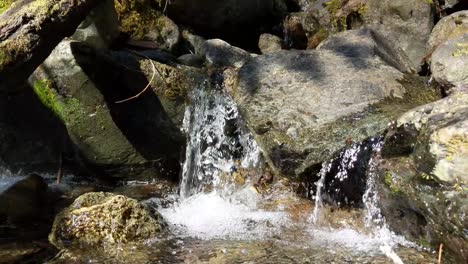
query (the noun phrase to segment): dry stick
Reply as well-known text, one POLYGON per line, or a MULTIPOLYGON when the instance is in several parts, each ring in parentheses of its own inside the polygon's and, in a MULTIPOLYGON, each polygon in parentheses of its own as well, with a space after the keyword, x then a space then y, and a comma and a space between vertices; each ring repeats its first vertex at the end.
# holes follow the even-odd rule
POLYGON ((442 264, 442 259, 443 247, 443 243, 441 243, 439 247, 438 262, 438 264, 442 264))
MULTIPOLYGON (((151 61, 153 72, 152 76, 150 80, 144 89, 137 94, 133 96, 123 100, 117 101, 114 103, 121 103, 129 101, 137 98, 143 94, 151 85, 155 77, 156 73, 156 68, 152 60, 145 55, 134 51, 130 51, 146 58, 151 61)), ((160 74, 162 79, 164 79, 162 75, 160 74)))
POLYGON ((56 183, 59 184, 61 183, 61 181, 63 174, 63 161, 62 152, 60 152, 59 161, 59 166, 57 174, 56 183))

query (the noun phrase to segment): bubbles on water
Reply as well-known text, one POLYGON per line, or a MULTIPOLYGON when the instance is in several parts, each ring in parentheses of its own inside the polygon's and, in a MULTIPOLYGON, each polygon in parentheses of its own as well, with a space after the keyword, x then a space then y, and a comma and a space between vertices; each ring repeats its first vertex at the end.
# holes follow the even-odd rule
POLYGON ((213 192, 205 194, 203 193, 197 194, 183 200, 171 208, 161 209, 160 212, 167 221, 172 224, 176 232, 181 231, 180 235, 202 239, 261 239, 270 238, 274 235, 279 233, 282 228, 291 224, 285 212, 264 211, 257 208, 256 203, 257 195, 252 188, 247 188, 240 191, 237 196, 229 197, 222 197, 219 193, 213 192))

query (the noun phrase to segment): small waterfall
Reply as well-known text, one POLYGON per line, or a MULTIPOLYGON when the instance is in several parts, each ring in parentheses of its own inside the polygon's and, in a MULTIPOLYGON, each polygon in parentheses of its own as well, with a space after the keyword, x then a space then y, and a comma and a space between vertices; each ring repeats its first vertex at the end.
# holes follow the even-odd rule
POLYGON ((192 95, 191 105, 186 108, 183 125, 183 129, 187 136, 187 143, 185 161, 183 165, 182 179, 180 189, 180 194, 182 199, 201 192, 221 189, 225 192, 232 190, 229 175, 240 167, 245 168, 257 166, 260 151, 251 134, 242 131, 242 126, 235 103, 230 96, 217 89, 197 89, 192 95))
POLYGON ((325 178, 331 167, 331 163, 329 162, 324 162, 320 171, 318 175, 319 176, 319 180, 315 183, 316 185, 316 190, 315 195, 313 199, 315 200, 315 206, 312 214, 309 220, 314 224, 316 224, 319 218, 320 214, 320 210, 323 206, 322 192, 325 182, 325 178))

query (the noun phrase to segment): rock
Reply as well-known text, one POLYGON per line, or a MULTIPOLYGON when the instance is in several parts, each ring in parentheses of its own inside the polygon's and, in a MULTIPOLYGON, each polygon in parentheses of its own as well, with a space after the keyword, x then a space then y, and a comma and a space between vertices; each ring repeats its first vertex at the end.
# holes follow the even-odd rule
MULTIPOLYGON (((164 177, 177 180, 180 167, 179 156, 184 144, 183 137, 167 115, 156 95, 148 92, 136 100, 118 104, 116 102, 134 95, 144 89, 148 81, 144 74, 140 72, 140 64, 135 56, 126 56, 124 64, 106 52, 99 52, 81 43, 65 41, 59 45, 29 79, 41 101, 55 113, 63 122, 83 161, 96 170, 98 175, 116 178, 151 178, 164 177), (135 67, 137 71, 128 69, 135 67)), ((171 73, 167 72, 167 79, 157 81, 160 83, 171 82, 171 73)), ((147 62, 141 64, 153 74, 151 63, 147 62)), ((181 88, 186 84, 181 82, 170 86, 181 88)), ((160 79, 156 71, 153 77, 160 79)))
POLYGON ((433 52, 431 59, 431 67, 432 77, 445 88, 449 89, 450 88, 455 87, 455 89, 468 89, 468 66, 466 62, 468 58, 468 30, 466 35, 453 39, 442 44, 433 52))
POLYGON ((245 0, 228 0, 224 1, 212 0, 199 0, 195 1, 189 0, 180 0, 171 2, 167 7, 167 15, 171 18, 178 24, 187 25, 204 36, 221 38, 233 43, 239 42, 247 42, 251 39, 257 40, 260 33, 267 31, 280 22, 286 10, 286 5, 284 0, 261 0, 257 1, 245 0))
POLYGON ((180 63, 188 66, 197 67, 201 67, 203 66, 205 61, 203 57, 199 55, 195 54, 186 54, 179 57, 178 60, 180 63))
POLYGON ((383 159, 379 162, 376 170, 379 181, 380 206, 383 214, 392 230, 409 238, 427 247, 431 247, 437 250, 441 242, 446 250, 455 256, 461 264, 468 256, 468 238, 466 231, 468 227, 465 215, 468 209, 467 183, 468 159, 468 94, 460 92, 449 96, 439 101, 419 107, 404 114, 398 120, 385 136, 385 142, 382 155, 383 159))
POLYGON ((272 53, 278 51, 282 50, 282 39, 279 37, 271 34, 265 33, 261 35, 260 36, 258 46, 262 54, 272 53))
POLYGON ((97 192, 85 194, 76 199, 72 204, 57 215, 54 221, 53 227, 48 240, 55 246, 60 249, 68 248, 74 246, 97 246, 105 244, 124 244, 132 242, 141 242, 159 235, 167 225, 160 214, 139 203, 135 200, 121 195, 117 195, 110 193, 97 192))
POLYGON ((193 53, 200 56, 205 57, 204 45, 205 45, 206 40, 202 37, 194 34, 187 30, 183 30, 185 31, 182 31, 182 37, 188 46, 187 49, 193 53))
POLYGON ((120 30, 134 39, 140 40, 144 39, 145 35, 156 26, 156 22, 161 13, 152 7, 154 1, 150 0, 136 0, 120 1, 114 0, 115 6, 120 24, 120 30))
POLYGON ((169 50, 175 50, 180 41, 181 35, 178 27, 172 20, 165 16, 159 16, 156 21, 154 27, 149 29, 149 32, 145 35, 144 39, 153 41, 157 44, 159 48, 169 50))
POLYGON ((421 61, 426 53, 425 47, 431 31, 434 25, 434 10, 431 3, 427 1, 415 0, 373 0, 369 1, 359 0, 344 1, 340 0, 320 0, 310 4, 306 12, 308 16, 314 16, 324 30, 330 33, 351 29, 357 29, 363 27, 371 27, 380 32, 385 38, 390 40, 405 52, 412 62, 412 67, 419 70, 421 65, 421 61))
POLYGON ((203 47, 206 60, 208 64, 214 67, 235 67, 239 68, 251 57, 249 53, 237 47, 232 46, 228 43, 220 39, 210 39, 205 42, 203 47))
MULTIPOLYGON (((368 55, 359 56, 360 51, 352 56, 322 49, 306 51, 281 51, 273 54, 261 55, 251 59, 240 69, 236 80, 230 89, 241 113, 245 118, 257 141, 276 170, 284 175, 292 177, 314 175, 320 163, 329 159, 338 151, 345 147, 349 141, 358 142, 383 132, 390 121, 411 108, 434 100, 438 97, 433 90, 426 87, 420 80, 408 76, 389 66, 378 57, 368 55)), ((365 47, 355 47, 359 51, 365 47)))
POLYGON ((87 43, 87 44, 96 48, 108 48, 119 35, 120 31, 118 27, 119 23, 113 0, 105 0, 92 10, 90 14, 79 26, 75 32, 71 37, 71 39, 87 43))
POLYGON ((342 54, 348 57, 364 57, 371 58, 375 56, 380 58, 388 64, 402 72, 411 73, 416 73, 416 70, 403 50, 373 29, 367 28, 356 30, 349 30, 333 35, 320 44, 316 49, 324 49, 333 51, 339 54, 342 54))
POLYGON ((43 221, 49 217, 51 213, 51 208, 48 203, 48 186, 42 177, 36 174, 30 174, 25 178, 15 183, 6 189, 0 192, 0 214, 0 218, 6 218, 8 222, 18 224, 37 224, 38 221, 43 221))
POLYGON ((468 94, 465 92, 459 92, 441 100, 420 107, 410 111, 401 116, 397 121, 394 129, 387 134, 386 142, 384 152, 391 156, 397 154, 414 153, 413 158, 419 169, 426 174, 430 175, 442 183, 446 183, 452 185, 457 183, 464 185, 468 184, 468 147, 468 94))
POLYGON ((447 16, 442 18, 435 26, 432 31, 429 39, 427 45, 427 51, 428 55, 432 54, 436 50, 438 46, 452 39, 457 38, 463 35, 468 34, 468 11, 460 11, 447 16))
MULTIPOLYGON (((41 171, 51 173, 56 173, 58 166, 60 153, 67 161, 72 161, 73 151, 66 129, 59 119, 47 108, 39 100, 31 87, 26 87, 23 91, 17 94, 11 95, 4 94, 0 96, 0 143, 0 165, 4 168, 8 168, 12 171, 21 171, 27 173, 41 171)), ((71 162, 66 163, 72 166, 71 162)))

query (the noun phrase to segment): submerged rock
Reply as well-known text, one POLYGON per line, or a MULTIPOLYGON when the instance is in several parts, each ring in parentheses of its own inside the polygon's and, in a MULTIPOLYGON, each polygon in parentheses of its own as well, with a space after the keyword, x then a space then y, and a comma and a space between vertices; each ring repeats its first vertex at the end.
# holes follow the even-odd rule
POLYGON ((433 90, 427 87, 418 79, 409 77, 388 65, 377 56, 372 56, 373 52, 361 54, 360 49, 367 50, 358 43, 349 43, 358 51, 354 54, 342 54, 338 51, 321 50, 299 51, 281 51, 276 53, 258 56, 248 61, 238 72, 237 79, 231 87, 232 94, 255 137, 274 167, 282 174, 289 176, 312 175, 312 171, 317 172, 317 166, 331 157, 351 142, 358 142, 383 132, 390 121, 406 111, 419 105, 433 101, 438 97, 433 90))
POLYGON ((405 113, 387 133, 383 150, 383 158, 377 168, 380 181, 381 203, 382 212, 393 231, 411 238, 424 246, 431 246, 436 249, 441 243, 461 261, 468 258, 468 237, 466 231, 468 227, 466 216, 468 205, 467 185, 468 181, 468 93, 457 93, 448 97, 430 104, 425 105, 405 113))
POLYGON ((36 174, 30 174, 25 178, 15 183, 6 189, 7 190, 0 191, 0 219, 6 219, 8 222, 18 224, 37 224, 38 220, 44 220, 50 217, 51 211, 52 208, 48 202, 48 195, 49 191, 48 186, 42 177, 36 174))
POLYGON ((109 53, 97 51, 79 42, 63 41, 29 79, 39 99, 63 121, 71 138, 84 162, 94 168, 103 176, 118 178, 153 178, 162 176, 171 179, 176 179, 180 168, 179 159, 180 152, 183 148, 183 138, 176 126, 170 120, 157 96, 149 91, 138 98, 118 104, 117 102, 130 97, 144 89, 148 81, 143 72, 151 72, 152 80, 158 80, 155 84, 162 84, 161 89, 168 93, 173 90, 186 89, 187 82, 181 82, 181 78, 175 78, 170 66, 160 66, 160 71, 166 79, 161 80, 157 70, 153 70, 150 61, 141 64, 136 57, 129 54, 115 58, 109 53), (166 85, 175 89, 166 91, 166 85))
POLYGON ((117 195, 110 193, 97 192, 84 194, 75 200, 71 205, 56 216, 52 230, 49 236, 49 241, 55 246, 60 249, 76 246, 87 246, 136 242, 143 242, 144 240, 158 236, 161 232, 165 228, 166 224, 159 213, 152 211, 144 205, 139 203, 135 200, 121 195, 117 195))

